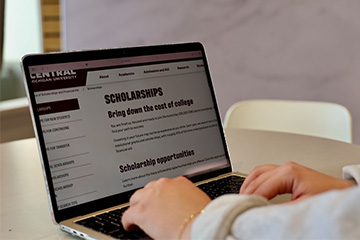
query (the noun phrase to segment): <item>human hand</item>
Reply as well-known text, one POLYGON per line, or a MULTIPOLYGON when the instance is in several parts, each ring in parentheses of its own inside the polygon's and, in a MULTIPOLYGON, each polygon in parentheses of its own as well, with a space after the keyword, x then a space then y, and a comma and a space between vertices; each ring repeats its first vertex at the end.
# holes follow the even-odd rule
MULTIPOLYGON (((130 208, 123 214, 123 225, 126 230, 131 231, 137 226, 139 227, 151 237, 155 239, 177 239, 180 232, 180 227, 189 216, 203 209, 211 200, 205 193, 198 188, 189 180, 184 177, 180 177, 172 179, 162 178, 156 181, 149 182, 145 187, 135 192, 130 200, 130 208)), ((190 233, 188 225, 183 234, 184 237, 190 233)))
POLYGON ((240 194, 253 194, 260 195, 269 199, 271 199, 279 194, 288 193, 292 193, 292 200, 298 200, 333 189, 340 189, 349 187, 356 184, 352 181, 334 178, 311 169, 292 162, 287 162, 280 166, 274 165, 267 165, 256 167, 247 177, 240 190, 240 194))

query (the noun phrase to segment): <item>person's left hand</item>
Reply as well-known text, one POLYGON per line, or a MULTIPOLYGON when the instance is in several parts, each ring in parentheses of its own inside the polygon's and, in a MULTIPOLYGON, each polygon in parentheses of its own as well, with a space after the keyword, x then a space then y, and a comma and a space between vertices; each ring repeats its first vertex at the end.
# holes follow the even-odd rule
POLYGON ((275 165, 270 165, 258 166, 249 174, 241 187, 240 192, 242 194, 256 194, 270 199, 279 194, 290 193, 292 194, 292 201, 299 200, 327 191, 337 189, 342 189, 354 186, 355 184, 353 181, 335 178, 306 167, 293 162, 287 162, 279 166, 275 165))
POLYGON ((151 237, 155 239, 177 239, 180 232, 180 227, 190 215, 202 210, 211 200, 205 193, 198 188, 189 180, 184 177, 177 177, 179 178, 172 179, 162 178, 156 181, 149 182, 145 187, 135 192, 130 201, 130 208, 123 214, 123 225, 126 230, 131 231, 135 226, 139 227, 151 237))

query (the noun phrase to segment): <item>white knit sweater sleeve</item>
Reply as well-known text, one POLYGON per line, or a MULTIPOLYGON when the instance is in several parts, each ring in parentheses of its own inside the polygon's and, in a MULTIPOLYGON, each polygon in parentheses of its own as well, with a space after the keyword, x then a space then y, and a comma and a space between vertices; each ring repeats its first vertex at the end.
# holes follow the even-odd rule
POLYGON ((192 227, 192 239, 224 239, 227 237, 235 219, 245 211, 249 209, 261 206, 266 206, 271 204, 264 198, 257 196, 242 195, 236 194, 228 194, 220 197, 213 201, 205 208, 203 213, 198 216, 192 227))
POLYGON ((352 179, 356 181, 359 186, 360 184, 360 164, 356 165, 352 165, 346 166, 343 168, 343 178, 346 179, 352 179))
MULTIPOLYGON (((317 195, 294 204, 280 205, 271 205, 266 199, 256 196, 232 194, 221 197, 213 201, 205 208, 205 212, 197 217, 192 226, 192 239, 360 239, 360 186, 358 186, 342 190, 332 191, 317 195)), ((359 184, 360 176, 360 165, 346 166, 343 171, 346 179, 355 179, 359 184)))

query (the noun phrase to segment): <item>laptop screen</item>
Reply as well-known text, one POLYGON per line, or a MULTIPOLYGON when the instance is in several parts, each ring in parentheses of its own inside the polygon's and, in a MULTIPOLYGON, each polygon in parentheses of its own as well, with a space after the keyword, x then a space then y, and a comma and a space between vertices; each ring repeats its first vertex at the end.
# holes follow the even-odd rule
POLYGON ((140 188, 150 181, 163 177, 171 178, 182 175, 191 176, 226 168, 230 166, 222 132, 221 125, 203 49, 197 49, 182 51, 174 50, 157 53, 144 48, 144 51, 127 49, 123 50, 102 50, 91 52, 63 53, 44 55, 48 58, 44 63, 40 56, 28 56, 23 60, 39 141, 50 190, 54 194, 53 206, 58 211, 140 188), (86 54, 92 57, 86 61, 86 54))

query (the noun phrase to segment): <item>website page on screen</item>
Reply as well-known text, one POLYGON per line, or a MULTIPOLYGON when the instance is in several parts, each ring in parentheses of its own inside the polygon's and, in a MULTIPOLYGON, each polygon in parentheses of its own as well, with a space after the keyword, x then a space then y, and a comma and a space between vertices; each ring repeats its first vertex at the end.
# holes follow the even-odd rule
POLYGON ((198 57, 186 57, 177 61, 170 55, 160 61, 153 56, 153 63, 148 57, 144 58, 139 57, 129 58, 124 65, 118 64, 113 67, 105 66, 115 60, 85 62, 72 65, 58 65, 36 66, 30 68, 30 73, 45 143, 53 182, 56 194, 57 205, 59 210, 112 195, 142 187, 149 181, 163 177, 173 177, 192 174, 207 169, 212 169, 228 164, 225 154, 215 108, 202 59, 198 57))

